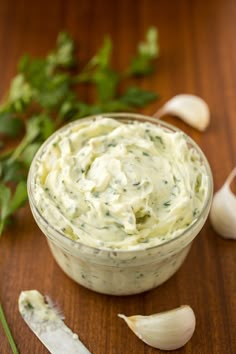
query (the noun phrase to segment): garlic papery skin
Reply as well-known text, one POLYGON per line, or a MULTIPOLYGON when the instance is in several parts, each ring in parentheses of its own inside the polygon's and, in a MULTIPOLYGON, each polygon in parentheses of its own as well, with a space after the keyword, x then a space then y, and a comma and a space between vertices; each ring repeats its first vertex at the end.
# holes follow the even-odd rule
POLYGON ((206 102, 201 98, 197 96, 188 94, 180 94, 175 96, 164 104, 161 109, 157 111, 154 115, 155 117, 160 118, 163 116, 168 114, 176 116, 184 121, 191 126, 201 131, 205 130, 209 124, 210 120, 210 111, 208 106, 206 102))
POLYGON ((193 334, 195 329, 196 323, 195 315, 191 307, 187 305, 182 306, 172 310, 147 316, 142 316, 138 315, 129 317, 121 314, 117 315, 122 318, 123 318, 132 331, 145 343, 155 348, 165 350, 175 350, 185 345, 189 341, 193 334))
POLYGON ((236 166, 229 175, 221 189, 216 192, 214 196, 210 213, 210 220, 213 227, 216 232, 220 235, 225 238, 229 238, 236 239, 236 195, 234 195, 230 188, 231 183, 236 176, 236 166))

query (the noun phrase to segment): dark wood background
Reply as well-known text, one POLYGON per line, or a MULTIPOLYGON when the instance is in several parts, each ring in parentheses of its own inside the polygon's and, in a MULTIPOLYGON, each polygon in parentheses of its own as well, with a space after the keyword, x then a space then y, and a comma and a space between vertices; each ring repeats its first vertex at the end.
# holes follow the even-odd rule
MULTIPOLYGON (((35 56, 43 55, 53 47, 58 32, 63 29, 68 30, 78 43, 78 53, 81 63, 85 63, 101 44, 105 34, 110 34, 114 42, 114 67, 123 68, 148 27, 153 24, 159 28, 161 55, 156 64, 156 74, 140 82, 141 86, 160 92, 161 99, 144 110, 145 114, 152 114, 168 99, 177 93, 192 93, 202 96, 209 104, 211 111, 211 125, 205 133, 199 133, 176 119, 169 120, 192 136, 205 152, 211 165, 216 189, 220 187, 236 163, 236 5, 235 0, 198 0, 164 1, 135 0, 104 1, 48 0, 32 1, 0 0, 0 95, 3 96, 16 69, 16 62, 25 51, 35 56)), ((140 295, 127 297, 114 297, 97 294, 78 285, 69 279, 54 262, 44 237, 36 225, 27 206, 18 213, 13 224, 0 240, 0 298, 20 352, 26 354, 40 354, 48 352, 27 327, 18 313, 17 301, 20 291, 34 288, 51 297, 65 313, 67 323, 79 336, 93 354, 143 354, 160 353, 141 342, 116 315, 120 313, 132 314, 149 314, 173 308, 182 304, 190 304, 196 313, 197 325, 192 341, 175 353, 214 354, 236 354, 236 242, 223 239, 216 235, 208 221, 194 243, 188 258, 177 274, 159 288, 140 295)), ((0 354, 11 353, 8 343, 0 326, 0 354)), ((93 92, 85 90, 81 93, 84 98, 93 100, 93 92)))

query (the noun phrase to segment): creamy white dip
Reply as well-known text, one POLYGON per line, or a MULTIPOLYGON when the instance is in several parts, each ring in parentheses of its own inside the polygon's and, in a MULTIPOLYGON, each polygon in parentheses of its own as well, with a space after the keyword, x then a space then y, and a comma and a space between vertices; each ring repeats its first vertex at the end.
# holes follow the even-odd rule
POLYGON ((37 161, 37 172, 34 176, 33 190, 36 206, 47 221, 69 238, 94 247, 131 250, 136 249, 141 249, 160 244, 181 234, 188 226, 192 224, 202 210, 207 194, 208 179, 206 170, 197 151, 193 148, 188 146, 185 134, 181 132, 174 132, 154 124, 134 121, 127 124, 110 118, 99 117, 95 120, 79 121, 66 129, 58 132, 45 147, 37 161))

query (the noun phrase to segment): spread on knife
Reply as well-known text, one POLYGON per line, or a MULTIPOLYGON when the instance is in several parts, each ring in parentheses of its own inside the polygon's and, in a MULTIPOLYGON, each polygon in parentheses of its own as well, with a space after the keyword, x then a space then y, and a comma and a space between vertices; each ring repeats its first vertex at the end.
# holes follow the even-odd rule
POLYGON ((73 333, 66 325, 63 321, 64 317, 52 302, 50 298, 46 296, 46 303, 43 295, 36 290, 21 291, 18 302, 19 310, 23 318, 29 327, 46 347, 50 353, 55 354, 73 353, 74 354, 91 354, 79 339, 77 334, 73 333))
POLYGON ((179 235, 190 225, 194 222, 202 209, 207 196, 208 179, 206 169, 202 163, 199 153, 193 148, 188 146, 185 134, 181 132, 174 132, 170 130, 148 122, 133 121, 129 123, 124 123, 117 120, 100 116, 95 119, 79 121, 56 133, 42 150, 36 162, 37 172, 34 176, 33 184, 33 190, 36 206, 44 218, 55 228, 71 239, 93 247, 130 250, 135 249, 142 249, 160 244, 179 235))

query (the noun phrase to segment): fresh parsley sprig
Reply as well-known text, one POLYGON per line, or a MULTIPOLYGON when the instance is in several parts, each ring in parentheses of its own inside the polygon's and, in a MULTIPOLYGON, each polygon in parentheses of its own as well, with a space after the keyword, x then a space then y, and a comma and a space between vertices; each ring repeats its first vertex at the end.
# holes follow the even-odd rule
MULTIPOLYGON (((13 78, 7 95, 0 108, 0 137, 6 135, 13 137, 18 136, 25 128, 25 134, 18 146, 11 150, 0 152, 0 236, 13 215, 27 201, 26 184, 26 178, 30 164, 37 150, 47 137, 64 122, 99 113, 119 111, 128 111, 143 107, 158 97, 156 93, 142 89, 137 86, 132 86, 120 93, 120 84, 128 79, 149 74, 154 70, 153 60, 158 57, 159 51, 157 30, 152 27, 147 32, 145 41, 139 44, 136 53, 124 71, 120 73, 113 68, 111 63, 112 47, 112 42, 109 37, 105 37, 103 45, 82 70, 79 72, 75 54, 75 43, 69 35, 63 32, 59 34, 55 49, 44 58, 32 58, 28 55, 23 56, 19 62, 17 75, 13 78), (81 100, 78 95, 78 88, 81 84, 91 85, 96 88, 97 97, 93 104, 81 100)), ((4 140, 0 140, 0 147, 4 146, 4 140)))

